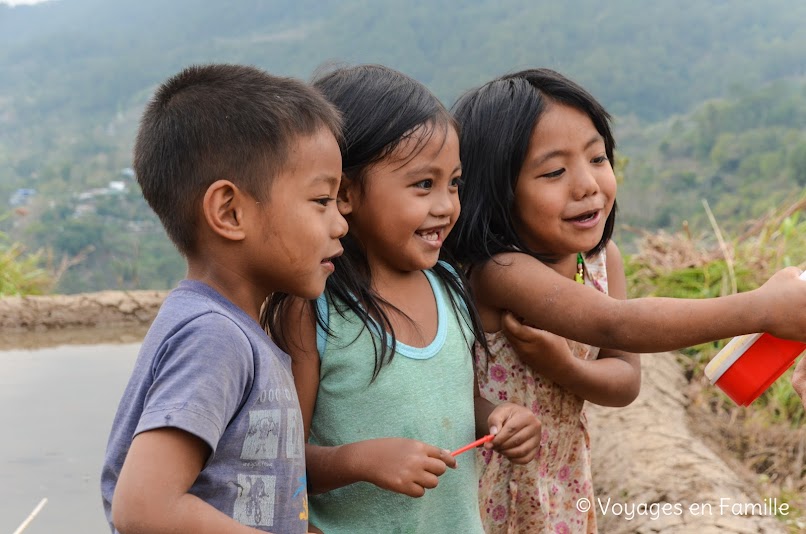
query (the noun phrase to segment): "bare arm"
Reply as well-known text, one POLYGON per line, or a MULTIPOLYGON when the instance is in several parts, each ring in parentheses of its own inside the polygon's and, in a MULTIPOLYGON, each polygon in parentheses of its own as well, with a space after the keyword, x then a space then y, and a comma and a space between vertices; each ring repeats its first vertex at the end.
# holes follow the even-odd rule
MULTIPOLYGON (((625 406, 635 400, 640 390, 641 378, 640 355, 630 352, 607 348, 601 348, 598 359, 589 362, 596 367, 593 374, 597 377, 588 400, 597 404, 616 407, 625 406)), ((627 299, 626 279, 624 271, 623 260, 619 250, 612 241, 608 245, 607 252, 608 296, 623 301, 627 299)))
POLYGON ((186 432, 173 428, 162 428, 141 433, 135 437, 123 465, 113 499, 112 508, 113 523, 121 534, 149 534, 187 532, 210 534, 225 532, 235 534, 246 534, 262 532, 241 524, 195 496, 187 492, 200 473, 210 452, 209 447, 200 439, 186 432))
POLYGON ((320 361, 316 341, 316 334, 315 311, 311 303, 305 300, 294 297, 290 304, 286 314, 281 318, 286 347, 282 347, 291 357, 292 371, 302 414, 305 440, 308 440, 311 422, 314 412, 319 382, 319 375, 320 361))
POLYGON ((613 298, 562 276, 532 257, 518 253, 505 253, 474 270, 471 279, 477 299, 485 305, 501 310, 510 310, 529 324, 567 338, 601 347, 639 352, 658 352, 677 349, 710 341, 753 332, 769 332, 779 337, 806 341, 806 314, 791 314, 788 310, 806 308, 806 283, 798 279, 799 269, 787 268, 775 274, 761 289, 719 298, 703 299, 644 298, 624 300, 613 298))
MULTIPOLYGON (((611 349, 602 349, 597 360, 583 360, 573 356, 566 339, 546 331, 533 328, 518 321, 511 313, 506 312, 501 322, 505 334, 522 361, 543 376, 557 383, 583 399, 603 406, 626 406, 636 398, 640 389, 640 355, 611 349)), ((616 247, 608 248, 607 267, 610 296, 619 299, 626 299, 626 284, 621 257, 616 247)))

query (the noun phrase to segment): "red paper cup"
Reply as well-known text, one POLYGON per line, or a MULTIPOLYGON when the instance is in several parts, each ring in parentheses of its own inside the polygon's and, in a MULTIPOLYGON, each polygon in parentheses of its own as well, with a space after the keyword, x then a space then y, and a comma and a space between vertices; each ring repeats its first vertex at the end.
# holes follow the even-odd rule
POLYGON ((755 400, 792 365, 795 360, 806 348, 806 343, 781 339, 766 333, 734 337, 709 363, 704 372, 708 379, 740 406, 747 406, 755 400))

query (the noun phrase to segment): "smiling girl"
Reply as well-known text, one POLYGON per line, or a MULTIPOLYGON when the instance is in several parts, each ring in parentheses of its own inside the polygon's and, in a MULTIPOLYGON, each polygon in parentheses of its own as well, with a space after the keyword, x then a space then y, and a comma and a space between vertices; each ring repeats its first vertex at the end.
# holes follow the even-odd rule
POLYGON ((492 403, 480 397, 474 379, 472 348, 475 341, 483 341, 477 314, 457 271, 441 258, 442 244, 458 220, 461 171, 457 130, 449 113, 421 83, 383 66, 366 65, 336 70, 314 83, 344 116, 343 176, 337 202, 350 227, 343 241, 344 255, 333 260, 336 268, 322 297, 313 303, 276 295, 269 307, 268 322, 275 339, 290 353, 306 431, 310 428, 306 457, 309 480, 311 522, 329 534, 395 532, 417 533, 456 532, 481 534, 476 466, 472 454, 455 458, 448 453, 486 434, 496 434, 489 446, 514 463, 533 460, 539 440, 539 421, 529 409, 510 403, 492 403))
POLYGON ((616 212, 616 181, 612 166, 614 143, 607 112, 586 90, 560 74, 547 69, 532 69, 502 77, 464 95, 456 104, 454 116, 459 123, 464 185, 460 193, 463 214, 446 244, 469 273, 489 352, 479 345, 476 354, 480 394, 493 402, 509 401, 530 407, 542 422, 541 448, 534 463, 513 466, 492 451, 484 451, 480 495, 481 511, 487 533, 596 533, 595 507, 579 511, 575 505, 583 497, 594 503, 590 467, 590 444, 583 407, 585 400, 608 406, 625 406, 637 397, 640 385, 639 356, 631 352, 661 352, 751 332, 768 331, 782 338, 806 338, 806 315, 788 312, 806 306, 806 284, 798 280, 799 269, 784 269, 758 290, 715 299, 670 299, 650 298, 626 300, 626 284, 621 255, 612 240, 616 212))

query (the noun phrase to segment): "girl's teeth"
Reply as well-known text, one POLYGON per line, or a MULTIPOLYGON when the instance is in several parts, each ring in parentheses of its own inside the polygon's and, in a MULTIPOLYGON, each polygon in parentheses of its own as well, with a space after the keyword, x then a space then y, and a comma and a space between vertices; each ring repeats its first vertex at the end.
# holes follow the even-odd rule
POLYGON ((424 239, 430 241, 434 241, 438 240, 438 233, 434 232, 430 233, 424 234, 418 234, 424 239))

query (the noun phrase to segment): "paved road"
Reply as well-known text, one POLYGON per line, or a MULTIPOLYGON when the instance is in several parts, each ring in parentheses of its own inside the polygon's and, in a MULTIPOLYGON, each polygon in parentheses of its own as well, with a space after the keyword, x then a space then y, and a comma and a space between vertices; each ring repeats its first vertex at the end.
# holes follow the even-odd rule
POLYGON ((99 487, 100 467, 112 418, 139 348, 139 344, 66 346, 45 349, 0 352, 0 533, 13 533, 44 496, 49 501, 23 534, 101 534, 109 532, 102 510, 99 487))

